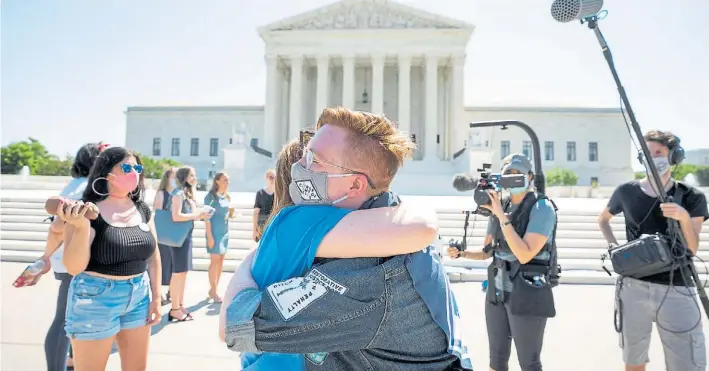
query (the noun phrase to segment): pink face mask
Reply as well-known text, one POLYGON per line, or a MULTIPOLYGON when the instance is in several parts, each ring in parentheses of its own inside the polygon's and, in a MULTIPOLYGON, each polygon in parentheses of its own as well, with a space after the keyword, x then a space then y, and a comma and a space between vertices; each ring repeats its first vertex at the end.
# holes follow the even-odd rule
POLYGON ((129 172, 131 173, 118 175, 110 174, 112 175, 111 179, 112 191, 111 193, 116 196, 122 197, 126 196, 137 188, 139 181, 139 174, 134 171, 129 172))

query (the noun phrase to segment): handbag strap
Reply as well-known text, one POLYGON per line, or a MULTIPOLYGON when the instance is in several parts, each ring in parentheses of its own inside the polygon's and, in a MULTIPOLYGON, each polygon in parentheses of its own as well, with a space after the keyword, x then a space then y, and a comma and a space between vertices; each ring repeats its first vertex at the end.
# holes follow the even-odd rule
POLYGON ((168 205, 169 205, 168 201, 170 200, 170 195, 166 190, 162 190, 163 195, 163 199, 162 210, 168 210, 168 205))

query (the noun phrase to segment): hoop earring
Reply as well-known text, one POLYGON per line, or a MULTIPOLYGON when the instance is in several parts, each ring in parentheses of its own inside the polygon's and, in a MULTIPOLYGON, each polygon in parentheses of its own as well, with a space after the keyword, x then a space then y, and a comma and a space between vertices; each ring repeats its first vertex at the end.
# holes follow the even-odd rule
POLYGON ((100 196, 107 196, 110 194, 108 193, 103 194, 98 192, 95 187, 95 182, 102 179, 108 181, 107 179, 103 177, 99 177, 99 178, 94 179, 93 183, 92 181, 91 187, 94 193, 100 196))

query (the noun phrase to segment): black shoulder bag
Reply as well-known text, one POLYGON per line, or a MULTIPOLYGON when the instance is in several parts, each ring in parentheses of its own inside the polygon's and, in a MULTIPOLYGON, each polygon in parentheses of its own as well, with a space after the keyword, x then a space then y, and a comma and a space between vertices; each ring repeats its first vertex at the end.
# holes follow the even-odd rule
MULTIPOLYGON (((676 268, 675 259, 672 250, 673 244, 668 235, 659 234, 643 234, 637 239, 615 247, 609 248, 609 256, 615 273, 624 277, 630 277, 638 279, 657 274, 668 272, 676 268)), ((674 202, 681 205, 684 195, 685 186, 678 182, 674 198, 674 202)))

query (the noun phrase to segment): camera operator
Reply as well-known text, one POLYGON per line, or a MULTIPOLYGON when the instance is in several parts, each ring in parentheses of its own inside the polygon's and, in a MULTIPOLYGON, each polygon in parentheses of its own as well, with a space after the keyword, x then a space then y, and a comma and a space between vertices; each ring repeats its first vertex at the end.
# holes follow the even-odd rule
POLYGON ((485 311, 490 353, 490 368, 495 371, 507 371, 513 337, 521 369, 525 371, 542 370, 540 357, 547 318, 555 316, 550 267, 556 264, 555 255, 556 208, 550 200, 534 191, 532 186, 534 177, 530 160, 522 154, 512 154, 503 160, 502 175, 525 174, 523 186, 509 188, 510 197, 501 201, 497 190, 488 190, 490 203, 479 206, 492 212, 484 242, 486 246, 481 252, 460 251, 456 248, 448 248, 448 255, 453 258, 462 257, 470 259, 483 260, 493 256, 493 261, 488 270, 488 286, 485 311), (494 253, 490 248, 491 243, 494 248, 494 253))
MULTIPOLYGON (((619 277, 616 288, 616 311, 620 317, 617 322, 624 362, 628 371, 645 371, 645 364, 649 362, 648 351, 652 329, 652 322, 656 323, 664 351, 666 368, 671 371, 706 370, 706 347, 701 322, 701 311, 695 297, 697 291, 688 271, 677 268, 673 271, 646 276, 641 278, 619 277)), ((611 217, 624 212, 627 241, 635 241, 643 234, 667 234, 668 228, 667 218, 677 220, 689 249, 693 255, 697 252, 702 224, 709 216, 705 195, 695 188, 673 180, 671 174, 671 167, 680 164, 684 157, 679 138, 669 132, 654 130, 645 134, 644 138, 668 196, 673 196, 674 202, 661 203, 657 196, 658 189, 653 180, 647 178, 622 184, 613 193, 608 204, 599 217, 598 222, 601 230, 610 247, 618 245, 610 224, 611 217)))

